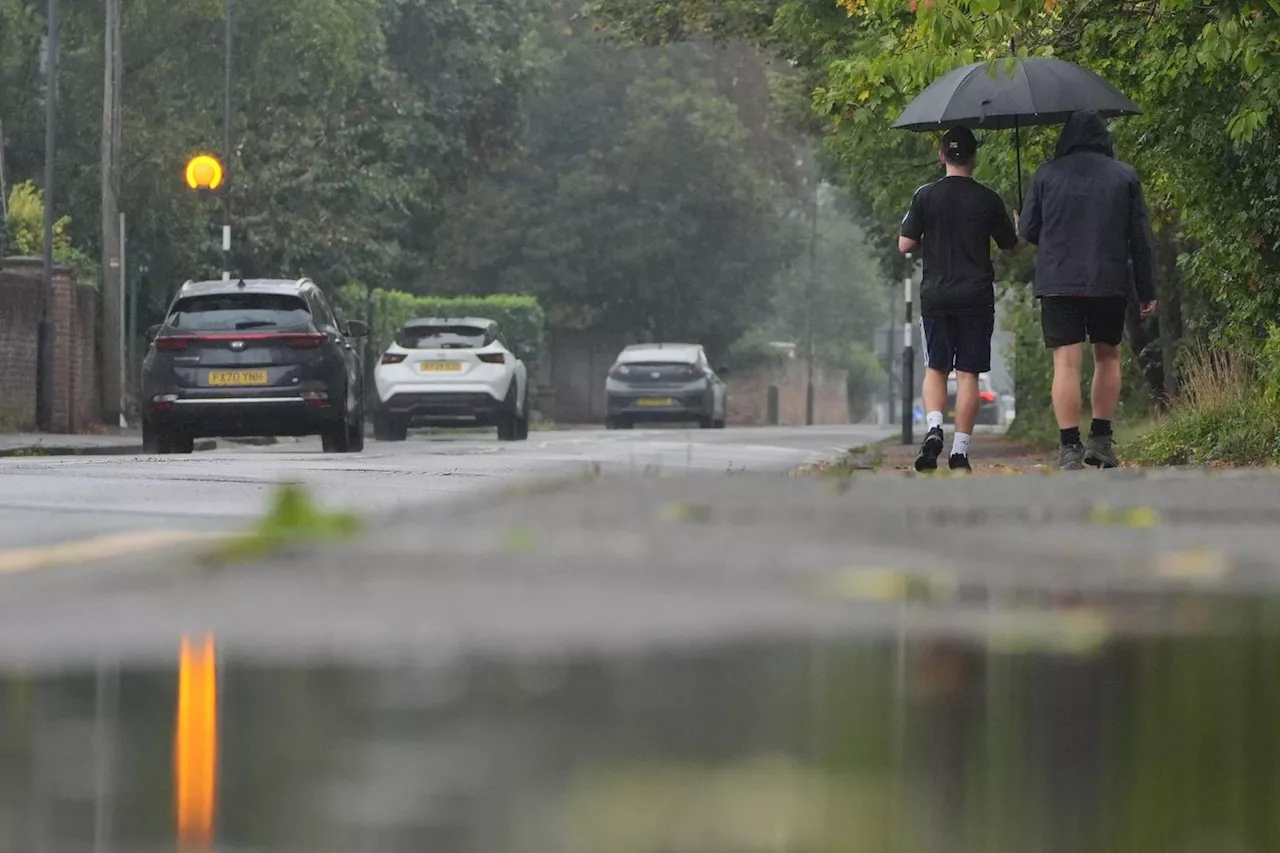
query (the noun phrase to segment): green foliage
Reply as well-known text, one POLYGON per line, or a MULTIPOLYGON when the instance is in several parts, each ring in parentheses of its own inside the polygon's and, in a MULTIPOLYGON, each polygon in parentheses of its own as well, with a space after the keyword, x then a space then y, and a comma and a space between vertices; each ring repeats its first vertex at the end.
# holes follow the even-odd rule
POLYGON ((480 297, 420 296, 399 291, 378 289, 370 291, 358 285, 348 285, 338 293, 339 305, 347 318, 364 317, 368 308, 372 308, 374 345, 380 352, 390 345, 396 333, 411 319, 426 317, 484 317, 498 323, 514 352, 525 361, 531 372, 545 355, 545 315, 535 296, 499 294, 480 297))
POLYGON ((203 562, 207 565, 217 565, 264 558, 283 548, 291 546, 312 546, 325 542, 349 538, 360 530, 360 520, 351 513, 327 511, 320 507, 301 485, 289 483, 278 488, 267 512, 249 532, 233 537, 211 553, 204 556, 203 562))
POLYGON ((1280 461, 1280 399, 1273 383, 1280 375, 1280 331, 1272 329, 1256 358, 1243 349, 1199 345, 1184 352, 1182 393, 1167 418, 1126 449, 1136 461, 1152 464, 1251 464, 1280 461))
POLYGON ((553 327, 584 328, 623 339, 694 339, 718 354, 766 313, 775 277, 795 248, 779 212, 783 202, 736 109, 703 71, 698 53, 689 47, 624 53, 570 27, 553 42, 560 57, 528 111, 529 139, 524 153, 450 201, 451 217, 442 225, 430 280, 451 292, 522 292, 537 295, 553 327))
MULTIPOLYGON (((20 256, 41 257, 44 250, 44 194, 30 181, 23 181, 12 188, 8 202, 8 219, 5 225, 5 239, 0 257, 7 253, 20 256)), ((98 284, 99 266, 88 255, 72 244, 70 236, 71 217, 65 215, 55 220, 53 227, 53 246, 54 260, 71 268, 75 280, 81 284, 94 285, 98 284)))

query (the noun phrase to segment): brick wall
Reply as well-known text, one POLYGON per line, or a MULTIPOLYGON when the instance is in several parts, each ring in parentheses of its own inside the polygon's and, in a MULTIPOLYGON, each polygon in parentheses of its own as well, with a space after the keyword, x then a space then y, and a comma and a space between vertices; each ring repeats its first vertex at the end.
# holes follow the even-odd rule
MULTIPOLYGON (((766 425, 768 421, 768 388, 772 385, 779 387, 779 424, 785 426, 805 425, 806 419, 806 406, 808 377, 805 361, 798 359, 789 359, 778 366, 727 377, 729 410, 727 422, 731 425, 766 425)), ((846 424, 850 422, 845 371, 816 368, 814 372, 814 424, 846 424)))
MULTIPOLYGON (((99 422, 100 415, 100 391, 96 333, 99 296, 94 289, 73 283, 69 269, 58 265, 54 271, 51 317, 54 339, 53 432, 80 432, 99 422)), ((0 261, 0 424, 9 429, 28 430, 36 427, 38 328, 42 313, 43 265, 39 258, 6 258, 0 261)))

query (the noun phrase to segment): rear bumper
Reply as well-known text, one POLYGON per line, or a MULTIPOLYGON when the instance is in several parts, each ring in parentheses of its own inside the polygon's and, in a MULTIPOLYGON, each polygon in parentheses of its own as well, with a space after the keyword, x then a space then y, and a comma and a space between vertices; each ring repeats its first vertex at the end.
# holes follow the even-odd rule
POLYGON ((239 397, 226 396, 183 397, 173 401, 165 408, 152 408, 148 415, 153 425, 160 428, 177 429, 197 437, 301 436, 317 434, 327 427, 341 420, 341 411, 330 403, 319 405, 295 395, 256 395, 239 397))
POLYGON ((610 419, 625 419, 631 421, 676 422, 695 420, 711 416, 711 403, 702 394, 694 395, 675 395, 655 393, 650 395, 634 394, 607 394, 607 414, 610 419), (668 404, 660 405, 641 401, 670 400, 668 404))
POLYGON ((457 422, 468 422, 494 425, 503 412, 504 402, 485 391, 417 391, 395 392, 381 404, 384 411, 395 416, 417 423, 446 425, 457 422))

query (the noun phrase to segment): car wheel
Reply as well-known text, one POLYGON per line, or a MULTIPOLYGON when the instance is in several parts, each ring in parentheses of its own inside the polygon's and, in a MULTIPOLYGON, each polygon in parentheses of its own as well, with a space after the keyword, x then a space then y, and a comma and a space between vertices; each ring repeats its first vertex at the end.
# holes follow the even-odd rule
POLYGON ((348 437, 347 442, 348 448, 348 452, 357 453, 364 451, 365 439, 365 432, 364 428, 365 422, 363 406, 358 411, 356 419, 348 428, 348 437))
MULTIPOLYGON (((177 454, 191 454, 194 450, 194 437, 190 433, 184 432, 174 432, 166 434, 162 433, 161 447, 165 447, 166 443, 168 448, 167 452, 177 454)), ((166 452, 164 449, 160 452, 166 452)))
POLYGON ((497 419, 497 432, 499 441, 511 441, 516 440, 517 433, 518 415, 516 409, 516 401, 515 396, 516 390, 514 381, 504 402, 502 410, 497 419))
POLYGON ((162 447, 162 433, 160 433, 150 418, 143 418, 142 425, 142 436, 143 452, 146 454, 160 454, 166 452, 162 447))
POLYGON ((324 453, 345 453, 349 451, 349 441, 350 437, 348 413, 344 410, 333 422, 324 426, 321 431, 322 449, 324 453))
POLYGON ((704 416, 699 418, 698 424, 701 429, 710 429, 715 427, 715 420, 713 416, 704 416))
POLYGON ((374 411, 374 440, 393 442, 407 440, 408 425, 407 420, 384 411, 374 411))
POLYGON ((521 408, 522 414, 517 416, 515 432, 515 440, 527 440, 529 435, 530 425, 530 420, 528 407, 527 392, 523 407, 521 408))

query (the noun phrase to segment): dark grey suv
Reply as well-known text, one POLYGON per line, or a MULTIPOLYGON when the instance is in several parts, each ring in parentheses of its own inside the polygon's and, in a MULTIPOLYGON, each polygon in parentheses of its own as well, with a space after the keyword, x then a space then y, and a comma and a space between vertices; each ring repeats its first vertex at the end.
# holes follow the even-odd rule
POLYGON ((308 279, 186 282, 176 294, 164 323, 147 330, 152 342, 142 365, 143 447, 152 453, 191 453, 195 438, 215 436, 295 436, 320 434, 325 452, 359 452, 364 442, 363 375, 360 356, 353 339, 367 335, 369 329, 357 320, 342 324, 319 288, 308 279))

